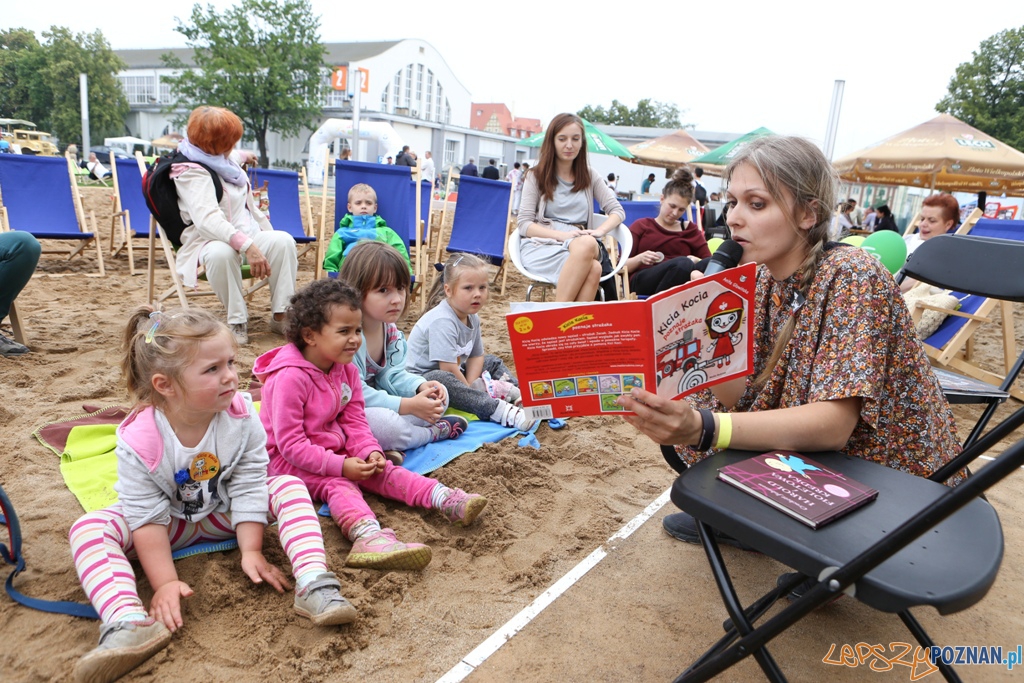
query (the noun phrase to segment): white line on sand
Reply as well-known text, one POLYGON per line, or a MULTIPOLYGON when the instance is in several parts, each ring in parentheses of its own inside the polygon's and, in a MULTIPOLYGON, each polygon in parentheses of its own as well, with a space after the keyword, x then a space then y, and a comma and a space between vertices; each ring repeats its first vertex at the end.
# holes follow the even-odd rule
POLYGON ((651 503, 639 514, 608 539, 605 543, 594 551, 540 595, 528 606, 521 611, 469 653, 456 665, 437 681, 437 683, 458 683, 462 681, 545 609, 616 548, 611 545, 617 540, 625 539, 664 506, 669 500, 669 490, 666 491, 651 503))

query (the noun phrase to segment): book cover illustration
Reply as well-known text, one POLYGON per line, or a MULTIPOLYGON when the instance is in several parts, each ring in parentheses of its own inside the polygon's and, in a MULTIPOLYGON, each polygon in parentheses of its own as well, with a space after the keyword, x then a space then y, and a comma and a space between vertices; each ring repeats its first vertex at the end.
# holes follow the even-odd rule
POLYGON ((878 491, 840 474, 801 454, 787 451, 773 451, 720 468, 718 478, 762 500, 813 528, 817 528, 877 498, 878 491))
POLYGON ((523 390, 523 404, 531 418, 538 419, 625 412, 615 400, 638 387, 672 399, 752 372, 753 343, 750 335, 756 264, 747 264, 666 291, 641 301, 574 304, 514 304, 507 320, 515 366, 523 390))

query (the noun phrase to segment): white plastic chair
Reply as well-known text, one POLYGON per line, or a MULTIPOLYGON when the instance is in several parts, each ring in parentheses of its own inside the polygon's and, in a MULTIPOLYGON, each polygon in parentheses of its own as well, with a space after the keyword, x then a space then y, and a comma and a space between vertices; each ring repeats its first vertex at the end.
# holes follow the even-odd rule
MULTIPOLYGON (((521 237, 518 230, 513 228, 509 234, 508 245, 509 257, 517 270, 531 281, 526 291, 526 301, 530 301, 534 287, 541 287, 542 301, 546 301, 547 290, 555 288, 556 283, 529 272, 522 263, 521 256, 521 237)), ((602 276, 601 281, 616 277, 621 271, 625 279, 625 265, 632 248, 632 235, 626 226, 619 224, 605 239, 606 248, 609 248, 608 239, 614 240, 614 249, 609 249, 609 253, 614 263, 613 269, 609 274, 602 276)), ((628 289, 623 288, 624 296, 628 299, 628 289)), ((604 290, 598 289, 603 294, 604 290)))

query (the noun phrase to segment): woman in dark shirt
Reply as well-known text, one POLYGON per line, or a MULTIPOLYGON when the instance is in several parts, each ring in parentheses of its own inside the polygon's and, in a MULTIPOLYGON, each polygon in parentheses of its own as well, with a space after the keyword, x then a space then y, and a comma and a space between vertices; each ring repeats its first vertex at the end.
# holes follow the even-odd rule
POLYGON ((694 197, 693 176, 688 168, 684 167, 677 170, 663 191, 659 215, 654 218, 640 218, 629 227, 633 237, 631 253, 626 265, 630 278, 631 290, 641 296, 648 296, 689 281, 694 261, 711 255, 703 234, 693 223, 681 223, 680 219, 686 216, 694 197))

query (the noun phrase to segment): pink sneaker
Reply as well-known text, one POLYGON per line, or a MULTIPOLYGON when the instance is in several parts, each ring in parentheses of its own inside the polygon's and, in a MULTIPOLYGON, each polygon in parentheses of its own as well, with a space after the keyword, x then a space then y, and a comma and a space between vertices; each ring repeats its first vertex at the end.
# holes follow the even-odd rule
POLYGON ((431 549, 426 545, 415 543, 403 543, 398 541, 393 530, 388 528, 383 528, 379 532, 356 539, 346 560, 346 566, 357 568, 368 568, 386 570, 421 570, 429 564, 432 556, 431 549))
POLYGON ((440 511, 454 526, 464 527, 470 525, 484 509, 487 503, 487 498, 478 494, 469 494, 460 489, 453 489, 447 499, 441 504, 440 511))

